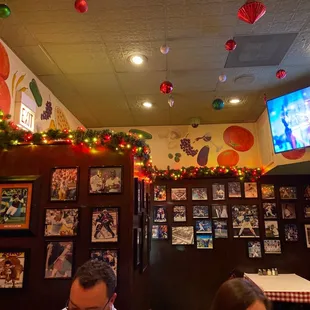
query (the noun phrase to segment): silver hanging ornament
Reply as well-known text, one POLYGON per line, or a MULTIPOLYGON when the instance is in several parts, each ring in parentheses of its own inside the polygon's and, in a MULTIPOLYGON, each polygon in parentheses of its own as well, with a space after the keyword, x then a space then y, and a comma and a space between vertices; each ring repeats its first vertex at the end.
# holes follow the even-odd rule
POLYGON ((165 44, 160 47, 160 52, 164 55, 168 54, 170 49, 168 45, 165 44))
POLYGON ((223 83, 227 80, 227 76, 224 74, 223 74, 219 76, 219 80, 222 84, 223 83))
POLYGON ((174 98, 171 96, 169 96, 168 103, 171 108, 174 106, 174 98))

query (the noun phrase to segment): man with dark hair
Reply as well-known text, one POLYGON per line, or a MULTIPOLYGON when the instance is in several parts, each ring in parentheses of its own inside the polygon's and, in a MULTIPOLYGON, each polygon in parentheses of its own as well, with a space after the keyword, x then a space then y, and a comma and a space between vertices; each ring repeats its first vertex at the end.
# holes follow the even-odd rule
POLYGON ((62 310, 85 310, 89 309, 96 310, 115 310, 114 306, 114 302, 117 296, 115 292, 116 284, 116 277, 114 272, 109 265, 101 261, 90 260, 80 267, 78 269, 73 280, 70 292, 70 297, 67 304, 67 307, 62 310))

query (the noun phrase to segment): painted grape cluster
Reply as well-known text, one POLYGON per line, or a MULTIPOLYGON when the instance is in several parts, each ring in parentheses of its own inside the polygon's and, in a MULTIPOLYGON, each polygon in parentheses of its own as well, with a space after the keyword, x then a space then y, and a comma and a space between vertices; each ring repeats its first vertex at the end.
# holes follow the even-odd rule
POLYGON ((180 140, 180 147, 188 156, 192 156, 193 157, 197 155, 198 151, 199 150, 195 149, 191 146, 191 142, 189 138, 186 137, 180 140))
POLYGON ((51 118, 53 109, 52 106, 52 104, 49 100, 48 102, 47 100, 45 109, 41 115, 41 120, 49 120, 51 118))

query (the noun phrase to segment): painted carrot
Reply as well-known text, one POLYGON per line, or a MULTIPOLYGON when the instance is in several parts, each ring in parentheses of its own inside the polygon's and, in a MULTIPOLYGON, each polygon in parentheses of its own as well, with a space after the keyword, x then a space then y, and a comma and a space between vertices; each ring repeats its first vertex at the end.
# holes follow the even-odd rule
POLYGON ((27 87, 23 87, 19 89, 19 91, 24 92, 29 89, 27 87))

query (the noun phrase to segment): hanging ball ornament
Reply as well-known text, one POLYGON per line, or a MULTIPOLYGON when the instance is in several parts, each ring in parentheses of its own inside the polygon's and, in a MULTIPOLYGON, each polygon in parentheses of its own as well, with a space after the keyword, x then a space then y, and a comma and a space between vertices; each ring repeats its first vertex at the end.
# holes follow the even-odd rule
POLYGON ((76 8, 77 12, 82 13, 84 13, 88 11, 88 4, 86 0, 76 0, 75 3, 75 10, 76 8))
POLYGON ((219 76, 219 81, 222 83, 226 82, 227 78, 227 76, 223 74, 219 76))
POLYGON ((174 105, 174 99, 170 94, 168 101, 169 106, 172 108, 174 105))
POLYGON ((283 69, 281 69, 277 71, 276 76, 278 79, 284 79, 287 75, 286 71, 283 69))
POLYGON ((266 12, 266 7, 263 3, 259 2, 261 1, 247 0, 245 4, 238 10, 238 18, 243 21, 250 24, 254 24, 262 17, 263 17, 266 12))
POLYGON ((173 84, 169 81, 165 81, 160 84, 160 89, 161 93, 166 94, 168 94, 172 92, 173 88, 173 84))
POLYGON ((230 52, 235 50, 237 46, 237 43, 232 39, 228 40, 225 44, 225 48, 228 52, 229 50, 230 52))
POLYGON ((168 54, 170 50, 169 46, 168 46, 165 44, 160 47, 160 52, 164 55, 168 54))
POLYGON ((6 5, 4 4, 0 4, 0 18, 6 18, 10 16, 11 12, 10 8, 6 5))
POLYGON ((212 104, 214 110, 222 110, 224 107, 224 101, 221 99, 218 98, 214 100, 212 104))

